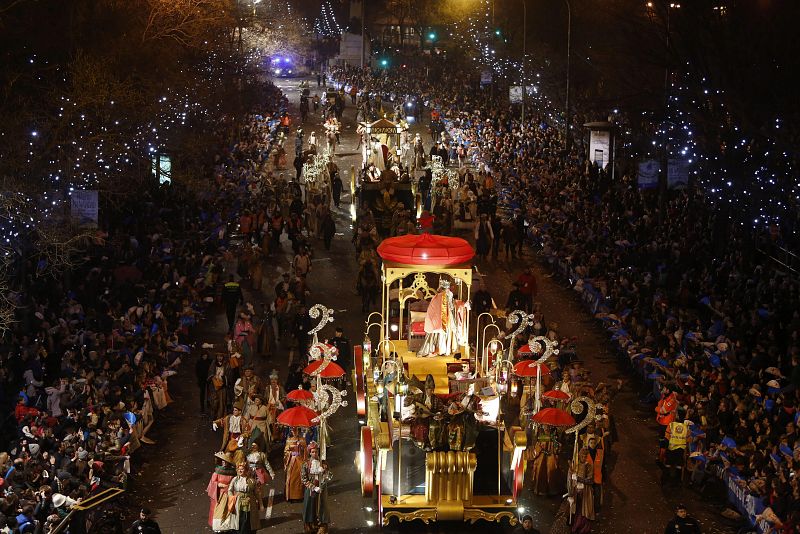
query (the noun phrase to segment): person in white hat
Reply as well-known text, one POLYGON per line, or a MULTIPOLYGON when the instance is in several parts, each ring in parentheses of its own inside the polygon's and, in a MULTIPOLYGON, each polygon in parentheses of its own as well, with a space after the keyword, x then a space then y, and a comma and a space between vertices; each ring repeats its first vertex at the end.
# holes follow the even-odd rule
POLYGON ((70 508, 77 503, 77 501, 67 496, 60 493, 54 493, 52 496, 53 505, 59 515, 63 517, 63 516, 67 515, 69 508, 70 508))

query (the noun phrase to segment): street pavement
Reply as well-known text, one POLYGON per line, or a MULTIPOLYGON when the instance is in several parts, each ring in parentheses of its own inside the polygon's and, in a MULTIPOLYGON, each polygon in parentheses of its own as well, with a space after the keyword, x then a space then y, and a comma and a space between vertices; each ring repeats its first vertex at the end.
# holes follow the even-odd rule
MULTIPOLYGON (((592 533, 661 533, 671 517, 675 505, 682 501, 704 525, 704 532, 733 532, 717 513, 724 502, 718 494, 709 500, 680 487, 661 488, 660 471, 655 463, 658 430, 651 407, 640 404, 641 387, 611 352, 607 335, 583 308, 574 292, 554 278, 529 249, 514 262, 499 260, 477 263, 494 300, 502 307, 514 280, 525 264, 531 265, 538 280, 538 297, 546 322, 557 321, 561 336, 576 337, 579 357, 590 371, 593 382, 615 383, 618 378, 626 381, 612 408, 619 439, 608 456, 605 501, 592 533)), ((199 413, 199 392, 194 379, 195 354, 184 362, 179 374, 170 380, 170 394, 175 402, 158 414, 157 422, 150 434, 158 443, 143 448, 140 469, 134 474, 133 499, 152 508, 164 534, 211 532, 208 526, 209 500, 205 490, 214 466, 213 453, 219 449, 221 433, 212 431, 210 418, 199 413)), ((320 303, 335 310, 335 322, 320 333, 321 338, 333 335, 333 328, 340 325, 353 344, 363 339, 364 319, 355 287, 357 264, 351 238, 349 175, 351 167, 360 165, 354 121, 355 110, 352 106, 345 110, 342 143, 337 151, 337 161, 345 185, 342 205, 336 212, 337 233, 330 251, 325 251, 320 240, 312 239, 313 257, 309 304, 320 303)), ((332 532, 341 533, 377 532, 374 501, 360 497, 360 484, 354 461, 359 445, 359 425, 355 412, 355 397, 348 391, 349 406, 340 409, 332 421, 332 448, 327 451, 334 478, 330 489, 332 532)), ((297 533, 302 531, 301 504, 283 502, 282 450, 273 450, 269 460, 279 474, 266 493, 269 497, 268 518, 261 524, 272 533, 297 533)), ((272 302, 274 287, 291 264, 291 245, 284 240, 281 252, 267 259, 262 292, 254 292, 244 285, 246 299, 255 304, 272 302)), ((543 533, 549 532, 562 498, 533 497, 527 490, 521 503, 534 518, 534 525, 543 533)), ((508 532, 496 524, 424 524, 418 521, 392 528, 404 532, 508 532)), ((212 310, 198 329, 197 342, 221 343, 227 326, 222 309, 212 310)), ((256 372, 265 378, 273 368, 279 370, 282 383, 288 367, 288 347, 282 344, 267 358, 256 360, 256 372)), ((274 82, 287 94, 295 109, 299 101, 298 79, 279 79, 274 82)), ((307 138, 312 128, 323 139, 320 115, 311 114, 303 127, 307 138)), ((312 80, 312 95, 321 91, 312 80)), ((412 133, 425 131, 418 124, 412 133)), ((296 115, 293 128, 300 123, 296 115)))

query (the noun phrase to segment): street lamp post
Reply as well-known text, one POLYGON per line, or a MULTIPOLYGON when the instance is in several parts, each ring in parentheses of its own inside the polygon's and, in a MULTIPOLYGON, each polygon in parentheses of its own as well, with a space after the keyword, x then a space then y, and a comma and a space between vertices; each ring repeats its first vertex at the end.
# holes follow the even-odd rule
POLYGON ((527 23, 527 0, 523 0, 523 50, 522 67, 521 71, 522 75, 522 96, 521 117, 521 121, 524 126, 525 118, 526 90, 526 45, 527 23))
POLYGON ((564 0, 567 8, 568 19, 567 32, 566 83, 565 114, 565 136, 566 148, 569 149, 571 140, 570 119, 570 85, 571 63, 571 6, 569 0, 564 0))
POLYGON ((361 69, 363 70, 365 62, 365 17, 366 9, 365 11, 366 0, 361 0, 361 62, 361 69))

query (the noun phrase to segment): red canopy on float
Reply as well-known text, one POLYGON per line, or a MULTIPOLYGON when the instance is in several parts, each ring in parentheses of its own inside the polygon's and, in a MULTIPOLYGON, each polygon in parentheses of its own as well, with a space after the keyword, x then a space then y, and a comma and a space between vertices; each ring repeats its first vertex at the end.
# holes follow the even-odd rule
POLYGON ((443 236, 423 233, 418 235, 406 235, 384 239, 378 247, 377 252, 383 260, 390 261, 406 265, 454 265, 466 263, 474 257, 475 251, 469 243, 462 238, 443 236))

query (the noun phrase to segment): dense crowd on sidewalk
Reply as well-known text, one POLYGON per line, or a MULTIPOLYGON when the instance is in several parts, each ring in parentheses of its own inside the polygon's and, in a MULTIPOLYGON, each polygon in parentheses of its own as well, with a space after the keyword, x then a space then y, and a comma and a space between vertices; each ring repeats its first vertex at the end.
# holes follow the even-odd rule
POLYGON ((345 68, 334 74, 343 82, 399 98, 421 97, 446 125, 445 138, 450 147, 466 144, 472 165, 498 185, 500 211, 509 214, 521 209, 523 235, 581 296, 591 295, 592 308, 621 352, 654 388, 650 400, 659 400, 659 421, 666 430, 660 441, 665 453, 665 483, 671 483, 670 463, 687 471, 686 480, 701 488, 712 473, 726 472, 736 476, 736 483, 760 502, 754 514, 784 532, 794 531, 800 517, 800 484, 794 474, 800 463, 797 423, 800 377, 800 307, 797 281, 775 269, 754 251, 753 231, 715 212, 699 190, 669 191, 663 211, 659 213, 657 193, 638 190, 635 178, 625 175, 612 182, 607 172, 587 163, 577 151, 565 153, 562 134, 540 114, 534 114, 523 125, 511 111, 482 98, 484 91, 455 69, 432 73, 418 66, 376 74, 345 68))
MULTIPOLYGON (((284 122, 288 103, 277 87, 266 86, 263 102, 241 129, 220 125, 218 138, 239 138, 240 142, 221 149, 210 185, 198 194, 179 185, 152 186, 118 208, 103 213, 102 227, 78 255, 83 258, 56 271, 33 259, 16 267, 19 285, 13 296, 17 312, 14 324, 4 335, 0 358, 0 400, 5 414, 0 445, 0 528, 5 532, 51 532, 70 512, 72 506, 110 487, 126 488, 136 470, 135 451, 153 442, 146 434, 170 401, 169 380, 192 353, 206 352, 212 347, 195 342, 194 327, 221 298, 222 287, 231 273, 250 280, 259 289, 264 255, 274 251, 269 236, 292 227, 281 219, 300 200, 301 212, 304 206, 299 188, 283 179, 278 157, 286 138, 284 122)), ((298 254, 293 272, 299 282, 303 254, 302 227, 290 236, 298 254)), ((88 512, 76 513, 69 532, 81 532, 88 512)), ((240 302, 239 320, 254 314, 253 305, 240 302)), ((251 323, 244 331, 256 353, 254 327, 251 323)), ((271 324, 266 306, 253 322, 271 324)), ((270 328, 259 328, 259 341, 264 342, 270 328)), ((304 301, 308 291, 295 291, 295 300, 304 301)), ((251 363, 252 352, 244 355, 241 368, 251 363)), ((150 524, 149 511, 139 520, 150 524)), ((209 390, 210 375, 200 388, 209 390)), ((227 350, 223 362, 230 369, 227 350)), ((219 407, 224 415, 231 404, 219 407)))

